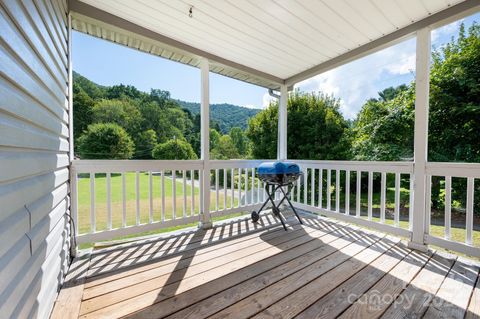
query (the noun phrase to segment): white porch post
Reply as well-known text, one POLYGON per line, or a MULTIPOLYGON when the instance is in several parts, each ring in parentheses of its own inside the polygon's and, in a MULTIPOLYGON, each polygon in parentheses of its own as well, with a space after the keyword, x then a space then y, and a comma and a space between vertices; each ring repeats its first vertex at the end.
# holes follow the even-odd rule
POLYGON ((415 249, 424 250, 428 249, 424 241, 425 230, 426 204, 426 170, 428 147, 428 128, 429 94, 430 67, 431 47, 431 33, 430 28, 425 28, 417 31, 416 44, 416 89, 415 112, 414 141, 414 172, 413 176, 414 180, 413 194, 412 227, 412 237, 409 246, 415 249))
POLYGON ((287 110, 288 92, 287 85, 281 85, 280 90, 281 94, 279 100, 278 123, 278 139, 277 160, 283 160, 287 159, 287 110))
POLYGON ((209 132, 210 128, 209 105, 209 59, 203 58, 201 62, 201 140, 201 159, 203 162, 203 178, 201 178, 203 193, 201 196, 203 196, 199 227, 203 229, 207 229, 212 227, 210 212, 210 165, 209 132))

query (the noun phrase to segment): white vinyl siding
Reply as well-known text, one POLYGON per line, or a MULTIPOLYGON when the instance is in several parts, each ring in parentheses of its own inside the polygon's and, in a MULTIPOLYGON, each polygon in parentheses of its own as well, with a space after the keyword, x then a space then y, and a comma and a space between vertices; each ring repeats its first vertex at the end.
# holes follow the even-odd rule
POLYGON ((65 0, 7 0, 0 3, 0 199, 0 318, 48 318, 69 263, 70 236, 68 183, 69 175, 68 86, 67 57, 67 4, 65 0))

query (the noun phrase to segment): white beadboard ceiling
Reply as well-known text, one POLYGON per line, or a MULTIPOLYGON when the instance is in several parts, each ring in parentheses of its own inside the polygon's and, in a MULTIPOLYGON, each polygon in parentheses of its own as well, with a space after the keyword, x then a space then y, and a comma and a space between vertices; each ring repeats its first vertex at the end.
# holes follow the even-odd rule
MULTIPOLYGON (((212 71, 242 80, 271 88, 278 87, 278 83, 396 31, 463 1, 461 0, 101 0, 77 0, 139 26, 202 51, 246 67, 246 69, 232 67, 214 59, 212 66, 212 71), (260 74, 252 74, 249 69, 258 70, 260 74), (192 6, 192 17, 189 17, 189 10, 192 6)), ((113 27, 77 13, 72 20, 75 29, 187 64, 198 66, 199 55, 131 32, 127 32, 118 27, 113 27)))

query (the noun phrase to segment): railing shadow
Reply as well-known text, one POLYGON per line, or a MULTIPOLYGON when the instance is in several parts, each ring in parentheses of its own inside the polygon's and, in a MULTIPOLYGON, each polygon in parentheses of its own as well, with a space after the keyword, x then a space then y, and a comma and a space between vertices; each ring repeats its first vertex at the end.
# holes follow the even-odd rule
MULTIPOLYGON (((322 295, 312 296, 304 296, 308 303, 303 310, 293 315, 305 318, 319 317, 326 318, 341 316, 354 318, 357 313, 348 310, 353 303, 352 310, 362 306, 364 296, 372 296, 370 302, 367 297, 366 309, 372 312, 372 318, 391 313, 397 313, 398 307, 402 307, 405 315, 412 315, 411 307, 417 307, 413 313, 423 316, 426 312, 435 316, 436 307, 442 309, 448 308, 451 313, 466 314, 468 310, 439 297, 434 298, 436 291, 427 291, 410 283, 423 269, 431 273, 474 286, 478 275, 478 267, 473 270, 461 261, 457 261, 457 268, 451 268, 454 261, 443 256, 413 252, 403 244, 390 237, 371 232, 366 233, 355 227, 327 222, 320 218, 303 215, 303 219, 306 227, 299 226, 297 219, 287 218, 290 232, 296 232, 299 236, 294 238, 309 237, 309 244, 317 242, 319 253, 322 246, 327 250, 331 245, 312 235, 309 228, 324 231, 339 239, 343 239, 379 253, 370 263, 364 263, 356 259, 355 255, 344 255, 340 249, 334 248, 331 253, 320 259, 315 259, 312 253, 301 254, 286 263, 293 263, 295 258, 302 258, 307 262, 296 265, 297 269, 278 277, 278 281, 269 281, 272 270, 283 266, 275 264, 274 257, 259 261, 179 294, 175 293, 181 282, 172 280, 161 289, 153 305, 143 309, 130 317, 148 317, 152 315, 156 317, 190 318, 234 316, 238 318, 245 318, 257 315, 259 311, 267 308, 267 312, 262 313, 267 317, 277 316, 281 313, 287 317, 291 317, 289 312, 268 312, 268 305, 263 303, 256 295, 259 290, 275 285, 287 291, 282 298, 278 298, 273 302, 287 301, 290 294, 296 294, 297 290, 313 284, 309 282, 288 291, 289 286, 277 284, 288 277, 300 272, 313 267, 321 267, 333 254, 344 263, 348 261, 355 265, 356 272, 352 273, 330 290, 322 295), (408 282, 387 271, 376 268, 373 262, 383 255, 396 259, 390 270, 400 263, 410 264, 418 268, 408 282), (373 273, 375 280, 368 277, 356 279, 369 281, 355 296, 348 298, 351 293, 344 284, 356 276, 373 273), (379 280, 393 284, 395 294, 384 300, 382 295, 376 296, 374 288, 379 280), (334 293, 343 298, 339 305, 338 298, 330 298, 334 293), (244 274, 251 272, 253 277, 247 280, 244 274), (255 268, 266 270, 256 275, 255 268), (322 304, 322 298, 331 303, 322 304), (332 309, 332 299, 337 307, 332 309), (411 303, 399 302, 400 298, 411 303), (249 292, 249 286, 257 286, 249 292), (313 259, 310 263, 306 257, 313 259), (403 294, 410 296, 409 300, 403 294), (237 278, 243 278, 241 282, 237 278)), ((288 241, 283 242, 267 234, 270 232, 262 232, 259 237, 264 241, 281 250, 278 256, 296 249, 288 246, 288 241)), ((314 282, 335 270, 335 265, 310 281, 314 282)), ((287 309, 296 308, 290 304, 287 309)))

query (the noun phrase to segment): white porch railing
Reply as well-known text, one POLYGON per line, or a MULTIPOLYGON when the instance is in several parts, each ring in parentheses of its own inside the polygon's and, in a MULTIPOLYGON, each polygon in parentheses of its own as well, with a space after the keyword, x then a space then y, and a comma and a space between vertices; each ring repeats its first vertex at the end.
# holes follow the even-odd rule
POLYGON ((203 212, 204 196, 210 196, 210 208, 207 212, 208 218, 253 210, 265 199, 264 186, 256 176, 256 169, 262 161, 254 160, 210 161, 210 169, 211 187, 208 193, 204 194, 202 178, 203 164, 202 160, 174 161, 140 160, 79 160, 73 162, 71 167, 72 207, 72 215, 74 219, 78 243, 95 242, 181 225, 196 223, 203 212))
POLYGON ((162 161, 140 160, 131 161, 115 160, 80 160, 72 162, 71 172, 72 202, 72 213, 75 223, 77 238, 77 243, 94 242, 155 230, 164 227, 169 227, 196 222, 201 211, 202 199, 202 184, 197 179, 202 177, 203 162, 198 160, 180 161, 162 161))
MULTIPOLYGON (((134 160, 130 161, 103 160, 81 160, 72 162, 72 214, 74 218, 78 243, 102 241, 163 228, 199 222, 201 214, 206 214, 206 219, 241 212, 250 212, 258 208, 265 200, 264 184, 257 178, 257 168, 262 160, 240 160, 210 161, 208 166, 210 170, 210 189, 205 193, 202 180, 204 164, 201 160, 179 161, 134 160), (209 199, 210 209, 203 209, 205 199, 209 199)), ((413 214, 420 214, 425 217, 426 228, 424 234, 425 244, 431 244, 475 256, 480 256, 480 249, 475 247, 474 210, 475 179, 480 179, 480 164, 427 163, 427 190, 425 211, 413 212, 414 178, 414 164, 410 162, 317 161, 297 160, 304 174, 291 196, 295 207, 411 239, 413 214), (465 241, 459 241, 457 236, 451 236, 452 228, 458 234, 458 225, 452 225, 451 178, 466 178, 465 241), (435 230, 431 231, 431 176, 440 176, 444 178, 445 218, 443 236, 439 236, 438 221, 435 230)))
POLYGON ((475 195, 475 185, 478 185, 480 177, 480 164, 472 163, 428 163, 426 169, 427 192, 426 197, 426 227, 425 242, 469 255, 480 257, 480 238, 474 236, 474 203, 480 201, 479 192, 475 195), (441 188, 444 194, 444 219, 443 223, 444 227, 443 236, 432 232, 431 210, 432 188, 432 177, 441 177, 443 184, 441 188), (455 225, 458 221, 453 220, 452 211, 453 198, 452 200, 453 178, 460 182, 458 187, 462 187, 466 194, 465 198, 466 204, 464 208, 465 214, 465 220, 460 222, 460 225, 455 225), (452 230, 455 230, 455 237, 452 230))
MULTIPOLYGON (((413 179, 411 178, 413 171, 413 162, 365 162, 343 161, 301 161, 294 161, 299 164, 304 174, 304 183, 298 182, 296 192, 293 196, 293 202, 300 208, 361 225, 397 235, 408 237, 411 235, 412 199, 413 179), (401 214, 401 197, 408 197, 408 213, 401 214), (374 201, 374 180, 380 181, 380 197, 374 201), (408 181, 408 190, 401 196, 401 179, 408 181), (388 201, 387 194, 394 193, 394 202, 388 201), (394 184, 393 190, 387 188, 387 179, 394 184), (387 208, 393 205, 393 212, 387 208), (368 182, 362 184, 362 179, 368 182), (378 207, 374 212, 374 207, 378 207)), ((404 211, 407 205, 404 203, 404 211)))

